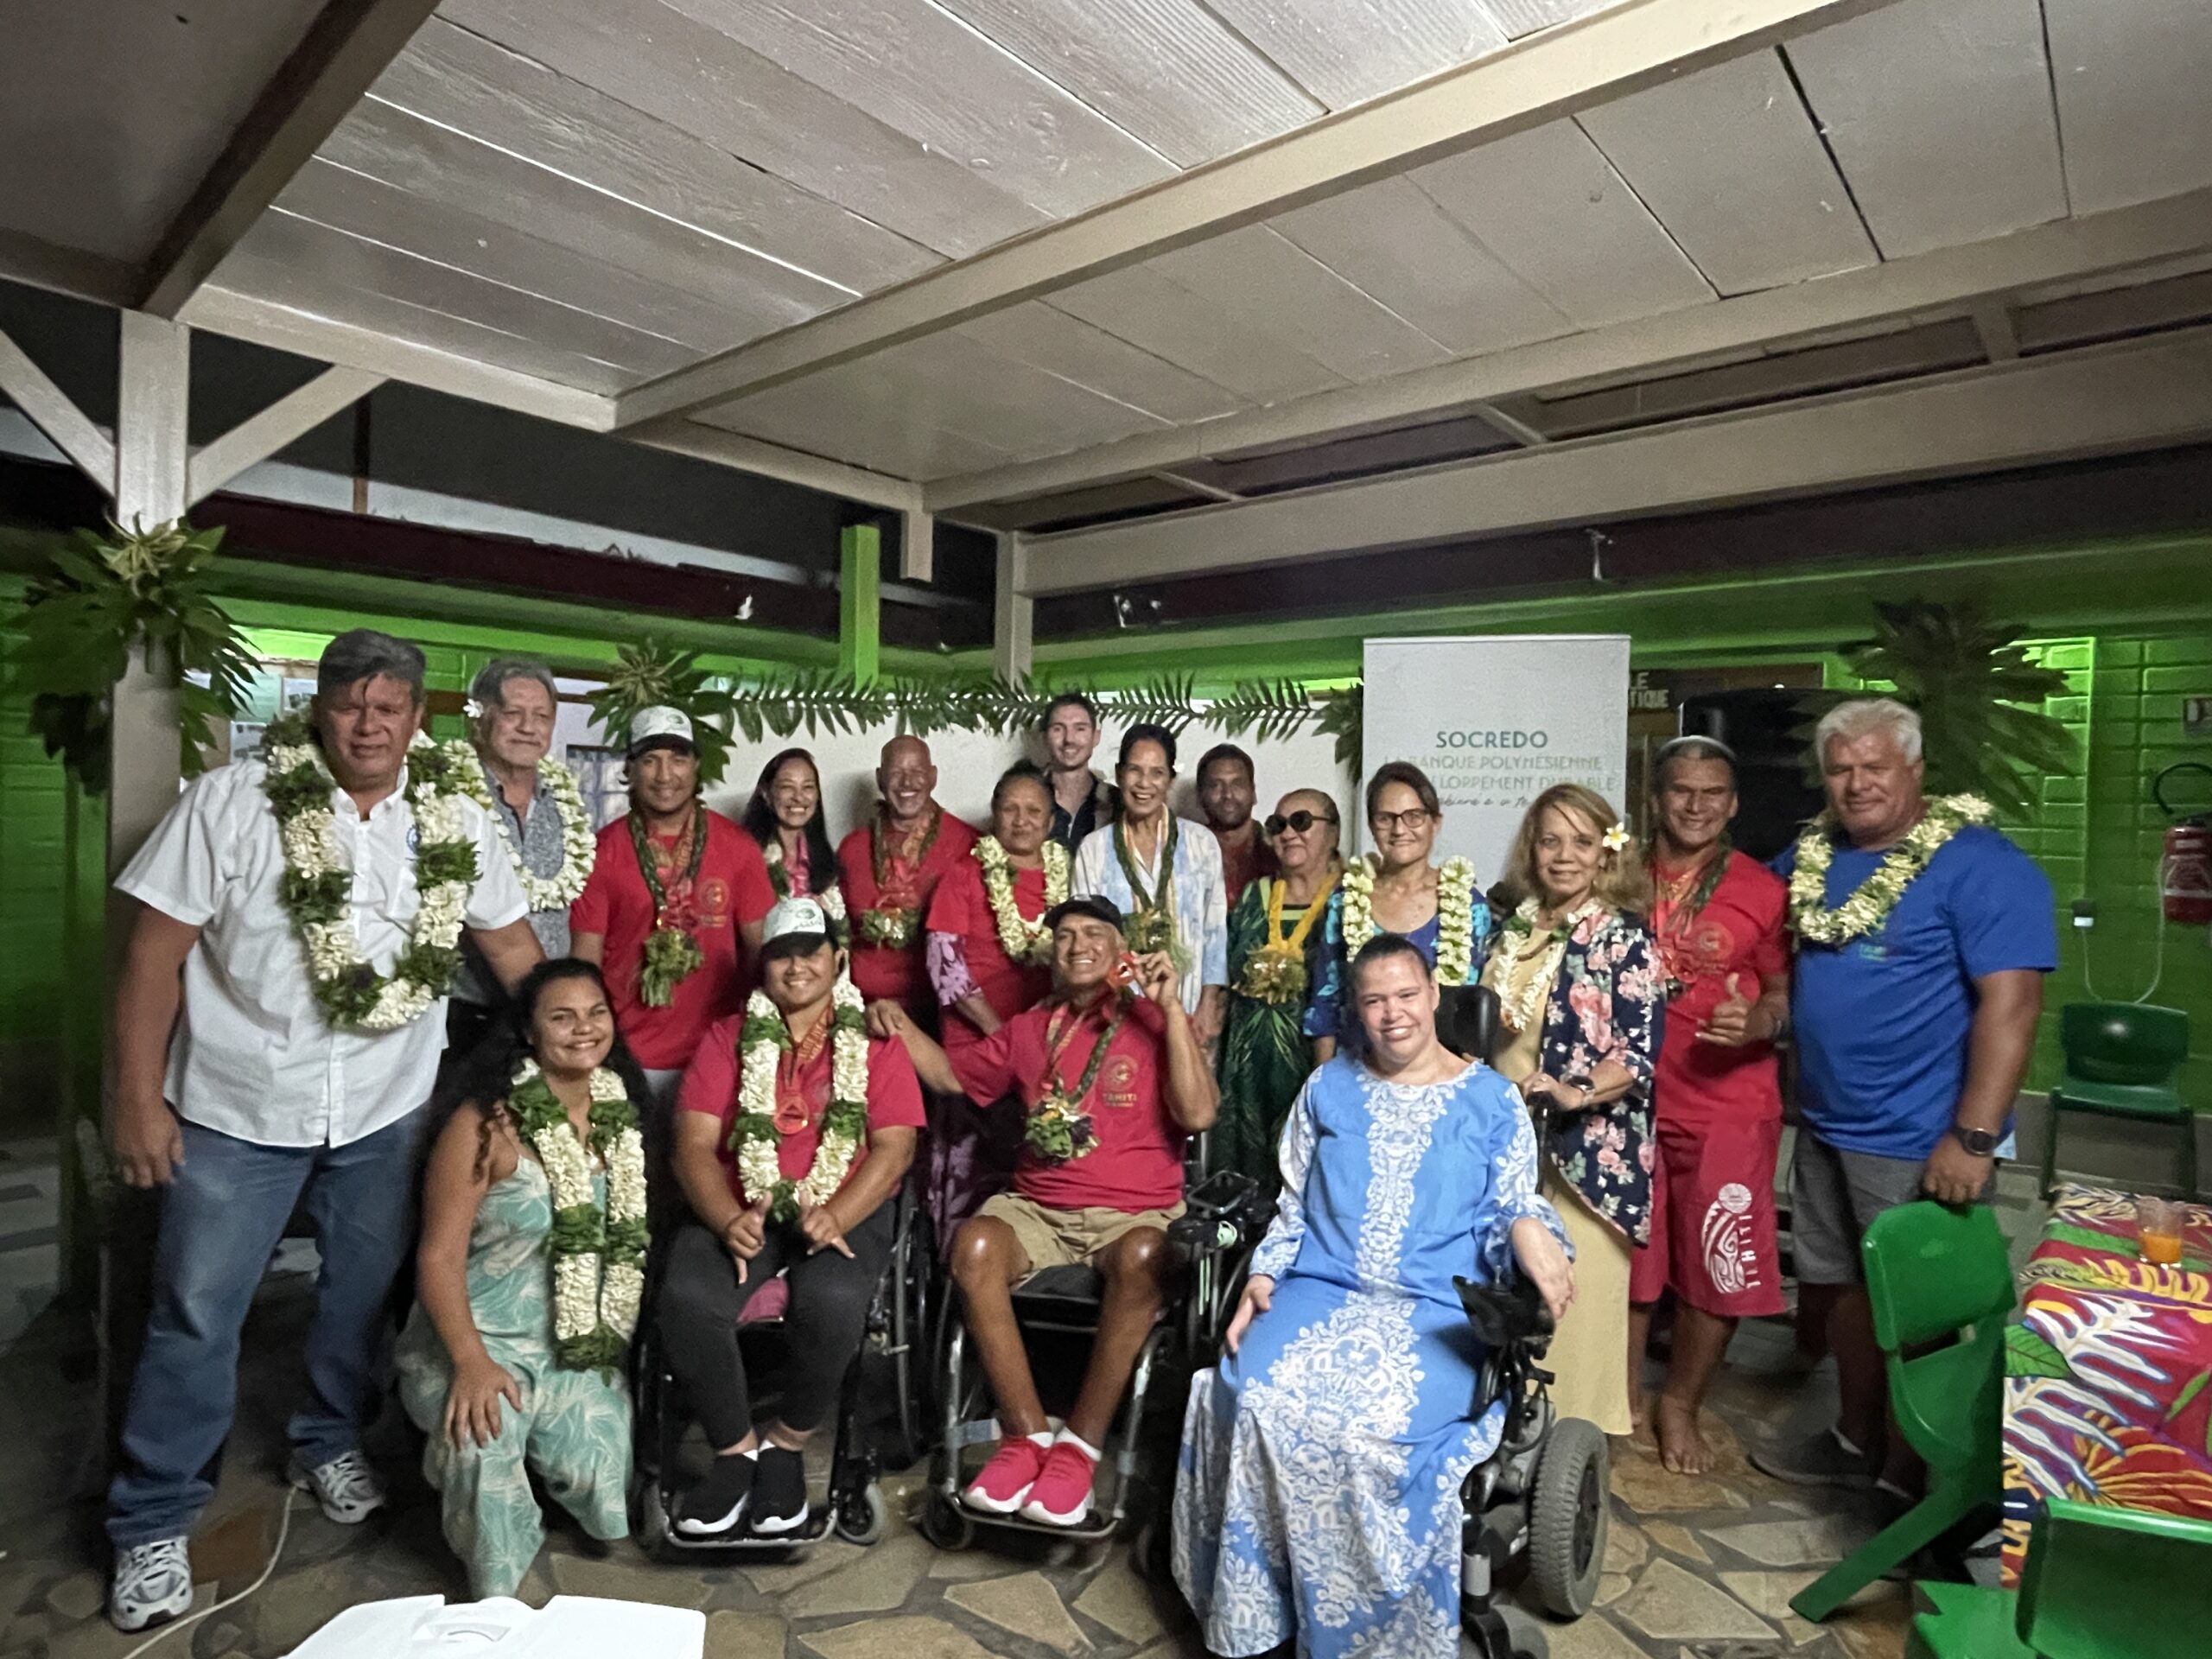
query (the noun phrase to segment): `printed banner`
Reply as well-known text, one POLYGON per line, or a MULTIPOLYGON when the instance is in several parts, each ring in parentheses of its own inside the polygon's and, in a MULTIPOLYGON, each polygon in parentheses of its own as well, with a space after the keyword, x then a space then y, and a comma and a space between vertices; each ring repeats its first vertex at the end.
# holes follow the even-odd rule
MULTIPOLYGON (((1625 805, 1630 642, 1627 635, 1521 635, 1454 638, 1370 639, 1364 642, 1363 779, 1386 761, 1403 760, 1420 766, 1435 785, 1445 811, 1435 856, 1467 855, 1484 887, 1497 880, 1528 804, 1549 785, 1563 782, 1584 783, 1619 809, 1625 805)), ((1368 844, 1363 823, 1358 843, 1368 844)))

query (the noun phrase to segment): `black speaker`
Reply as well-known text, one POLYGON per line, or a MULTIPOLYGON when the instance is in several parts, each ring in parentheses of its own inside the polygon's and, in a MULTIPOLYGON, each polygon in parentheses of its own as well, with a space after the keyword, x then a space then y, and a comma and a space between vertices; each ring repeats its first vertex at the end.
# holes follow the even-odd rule
POLYGON ((1821 810, 1825 801, 1821 789, 1808 782, 1806 743, 1795 732, 1806 722, 1795 690, 1756 688, 1695 695, 1683 701, 1680 712, 1681 734, 1713 737, 1727 745, 1736 754, 1740 810, 1731 836, 1736 848, 1763 862, 1771 859, 1789 845, 1802 824, 1821 810))

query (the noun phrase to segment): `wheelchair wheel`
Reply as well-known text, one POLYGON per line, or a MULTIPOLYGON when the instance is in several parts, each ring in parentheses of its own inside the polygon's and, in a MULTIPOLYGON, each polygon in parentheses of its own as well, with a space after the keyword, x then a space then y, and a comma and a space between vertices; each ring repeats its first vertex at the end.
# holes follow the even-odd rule
POLYGON ((973 1520, 955 1497, 949 1497, 934 1485, 927 1490, 919 1522, 920 1530, 933 1546, 949 1552, 967 1549, 974 1542, 975 1527, 973 1520))
POLYGON ((637 1502, 638 1514, 637 1538, 640 1549, 651 1559, 662 1559, 666 1551, 671 1530, 670 1517, 658 1478, 647 1478, 642 1482, 637 1502))
POLYGON ((1166 1585, 1172 1583, 1173 1571, 1169 1527, 1164 1517, 1152 1517, 1141 1523, 1129 1546, 1128 1560, 1131 1568, 1140 1579, 1150 1584, 1166 1585))
POLYGON ((1607 1521, 1608 1457, 1605 1436, 1589 1421, 1572 1418, 1559 1420, 1541 1449, 1530 1503, 1529 1540, 1529 1582, 1544 1609, 1562 1618, 1579 1618, 1590 1609, 1603 1566, 1607 1521))
POLYGON ((879 1541, 887 1529, 888 1517, 887 1505, 880 1486, 872 1481, 839 1505, 834 1516, 834 1529, 838 1537, 852 1544, 866 1547, 879 1541))

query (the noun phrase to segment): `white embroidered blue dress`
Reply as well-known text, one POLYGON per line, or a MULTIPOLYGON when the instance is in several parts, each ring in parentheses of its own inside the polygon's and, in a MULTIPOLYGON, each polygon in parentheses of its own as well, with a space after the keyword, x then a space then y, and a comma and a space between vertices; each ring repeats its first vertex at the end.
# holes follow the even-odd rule
POLYGON ((1538 1193, 1536 1146, 1527 1113, 1512 1087, 1480 1064, 1441 1084, 1400 1087, 1342 1056, 1313 1074, 1294 1105, 1281 1142, 1283 1185, 1278 1214, 1252 1266, 1275 1279, 1270 1309, 1250 1325, 1238 1351, 1192 1382, 1173 1509, 1175 1576, 1201 1621, 1208 1649, 1233 1659, 1261 1654, 1295 1637, 1300 1656, 1360 1655, 1363 1659, 1450 1659, 1458 1653, 1461 1480, 1498 1440, 1503 1407, 1470 1421, 1480 1351, 1452 1285, 1453 1275, 1486 1281, 1513 1270, 1510 1229, 1532 1216, 1565 1243, 1558 1216, 1538 1193))

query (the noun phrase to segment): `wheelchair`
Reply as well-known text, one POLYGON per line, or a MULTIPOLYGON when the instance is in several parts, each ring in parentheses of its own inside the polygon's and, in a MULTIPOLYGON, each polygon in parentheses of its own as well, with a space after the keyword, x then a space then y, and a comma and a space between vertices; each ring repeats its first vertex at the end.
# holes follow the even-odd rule
MULTIPOLYGON (((693 1427, 679 1383, 665 1364, 648 1310, 633 1347, 635 1535, 646 1554, 658 1559, 804 1551, 829 1534, 861 1547, 877 1542, 887 1528, 889 1511, 879 1482, 884 1458, 873 1428, 880 1417, 891 1421, 893 1465, 904 1467, 921 1456, 928 1431, 926 1338, 935 1287, 933 1231, 919 1205, 904 1190, 894 1199, 893 1248, 870 1305, 861 1344, 840 1383, 826 1489, 797 1531, 771 1536, 739 1532, 711 1537, 686 1536, 671 1524, 674 1479, 685 1460, 693 1427), (888 1409, 868 1379, 887 1369, 893 1382, 888 1409)), ((780 1274, 748 1300, 738 1328, 748 1376, 755 1379, 756 1417, 776 1402, 778 1344, 783 1341, 788 1294, 780 1274)))
MULTIPOLYGON (((1182 1384, 1199 1365, 1212 1363, 1241 1292, 1245 1265, 1274 1209, 1249 1175, 1224 1170, 1201 1180, 1185 1196, 1185 1213, 1167 1229, 1174 1262, 1160 1313, 1138 1355, 1127 1398, 1102 1451, 1101 1467, 1114 1472, 1095 1497, 1091 1518, 1082 1526, 1065 1527, 969 1510, 959 1496, 981 1464, 966 1458, 969 1448, 991 1446, 1001 1435, 979 1365, 972 1358, 956 1294, 948 1288, 943 1306, 938 1428, 920 1521, 922 1533, 941 1549, 969 1548, 980 1529, 1033 1534, 1081 1547, 1103 1547, 1136 1516, 1140 1563, 1165 1577, 1165 1510, 1171 1494, 1182 1384), (1166 1378, 1171 1392, 1163 1444, 1154 1396, 1166 1378)), ((1093 1268, 1075 1266, 1043 1269, 1025 1281, 1012 1293, 1015 1318, 1023 1335, 1090 1338, 1096 1332, 1103 1281, 1093 1268)), ((1203 1137, 1193 1137, 1192 1166, 1203 1169, 1203 1137)))
POLYGON ((1549 1313, 1532 1282, 1517 1274, 1507 1285, 1491 1286, 1456 1278, 1454 1286, 1484 1351, 1471 1410, 1477 1420, 1503 1400, 1505 1419, 1497 1447, 1462 1483, 1462 1624, 1479 1659, 1545 1659, 1548 1649, 1541 1627, 1517 1607, 1493 1602, 1494 1592, 1503 1578, 1525 1571, 1525 1582, 1545 1611, 1563 1620, 1580 1618, 1592 1605, 1603 1566, 1608 1520, 1609 1456, 1604 1434, 1586 1420, 1556 1418, 1546 1389, 1553 1376, 1541 1365, 1554 1328, 1549 1313))

